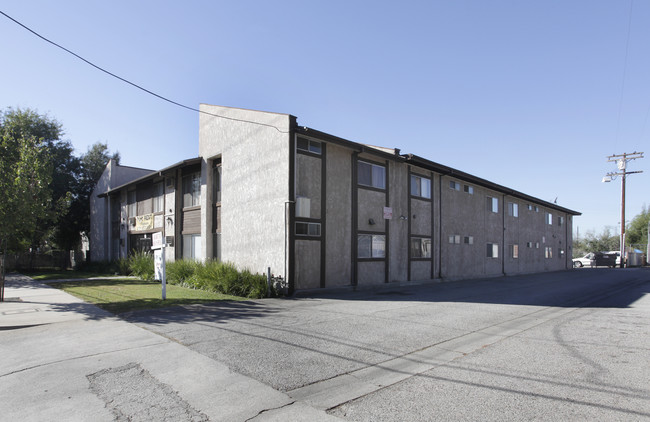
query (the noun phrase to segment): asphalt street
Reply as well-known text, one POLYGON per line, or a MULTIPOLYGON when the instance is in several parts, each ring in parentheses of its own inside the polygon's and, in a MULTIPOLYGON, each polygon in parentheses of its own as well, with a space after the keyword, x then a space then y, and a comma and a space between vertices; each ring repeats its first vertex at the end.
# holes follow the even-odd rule
POLYGON ((179 343, 240 373, 270 386, 297 401, 342 419, 363 421, 536 420, 650 420, 650 269, 585 269, 555 273, 409 286, 390 286, 382 290, 332 293, 317 297, 207 305, 133 313, 126 320, 179 343))
POLYGON ((405 286, 386 285, 377 290, 328 292, 312 297, 225 302, 142 311, 116 317, 92 305, 23 276, 10 276, 5 302, 0 304, 0 420, 115 421, 391 421, 650 420, 650 268, 618 269, 600 268, 541 274, 405 286))

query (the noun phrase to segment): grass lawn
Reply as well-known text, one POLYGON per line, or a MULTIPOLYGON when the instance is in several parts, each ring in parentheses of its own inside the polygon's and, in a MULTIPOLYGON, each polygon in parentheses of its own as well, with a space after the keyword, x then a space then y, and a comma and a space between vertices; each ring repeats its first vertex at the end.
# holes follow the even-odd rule
POLYGON ((116 275, 112 273, 102 273, 74 270, 53 270, 49 271, 36 271, 32 272, 22 271, 20 273, 30 277, 35 280, 48 280, 71 279, 85 279, 93 277, 111 277, 116 275))
POLYGON ((49 284, 53 287, 59 288, 87 302, 92 303, 108 311, 116 314, 138 310, 159 308, 180 305, 215 302, 216 301, 241 301, 249 299, 224 294, 192 289, 168 284, 166 288, 167 299, 163 301, 161 283, 130 279, 119 279, 115 280, 82 280, 70 282, 59 282, 49 284))

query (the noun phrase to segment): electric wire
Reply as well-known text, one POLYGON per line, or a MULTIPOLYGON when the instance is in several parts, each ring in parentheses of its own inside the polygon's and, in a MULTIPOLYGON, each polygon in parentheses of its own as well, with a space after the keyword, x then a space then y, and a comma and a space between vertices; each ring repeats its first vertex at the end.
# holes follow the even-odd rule
POLYGON ((615 142, 618 142, 619 137, 622 109, 625 87, 629 49, 630 34, 631 32, 633 6, 634 0, 630 0, 630 4, 627 33, 625 52, 624 61, 622 82, 621 85, 621 93, 619 103, 617 121, 615 137, 615 142))
POLYGON ((162 100, 182 108, 219 118, 235 121, 254 124, 273 128, 281 133, 289 133, 288 131, 284 131, 274 125, 230 117, 208 112, 179 103, 154 92, 115 74, 95 64, 81 56, 66 48, 38 33, 22 23, 0 10, 0 13, 7 18, 23 28, 39 38, 61 49, 100 71, 105 73, 121 81, 145 92, 162 100))

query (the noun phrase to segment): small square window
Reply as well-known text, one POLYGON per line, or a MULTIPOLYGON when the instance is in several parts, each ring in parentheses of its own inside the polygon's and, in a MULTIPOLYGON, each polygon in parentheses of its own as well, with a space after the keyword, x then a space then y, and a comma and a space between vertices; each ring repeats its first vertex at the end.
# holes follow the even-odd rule
POLYGON ((449 183, 450 189, 457 190, 455 191, 460 191, 460 185, 459 183, 454 181, 450 181, 449 183))
POLYGON ((467 244, 472 245, 473 243, 473 236, 465 236, 464 239, 464 243, 467 244))
POLYGON ((322 154, 322 147, 320 142, 314 141, 299 137, 297 141, 297 149, 300 150, 310 152, 316 154, 322 154))
POLYGON ((474 190, 472 186, 468 185, 464 185, 464 192, 470 194, 471 196, 474 192, 474 190))
POLYGON ((448 239, 450 244, 460 244, 460 235, 450 235, 448 239))
POLYGON ((296 235, 301 236, 315 236, 317 237, 321 235, 321 223, 301 222, 296 222, 296 235))

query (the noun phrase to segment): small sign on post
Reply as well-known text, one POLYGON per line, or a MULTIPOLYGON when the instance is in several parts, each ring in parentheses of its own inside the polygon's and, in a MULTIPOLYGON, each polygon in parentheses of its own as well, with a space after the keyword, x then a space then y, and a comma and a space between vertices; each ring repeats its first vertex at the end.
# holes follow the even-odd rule
POLYGON ((155 279, 160 280, 162 287, 162 299, 166 301, 166 279, 165 250, 166 246, 162 240, 162 233, 154 233, 152 237, 153 237, 152 242, 153 243, 152 248, 154 251, 154 263, 155 279))

